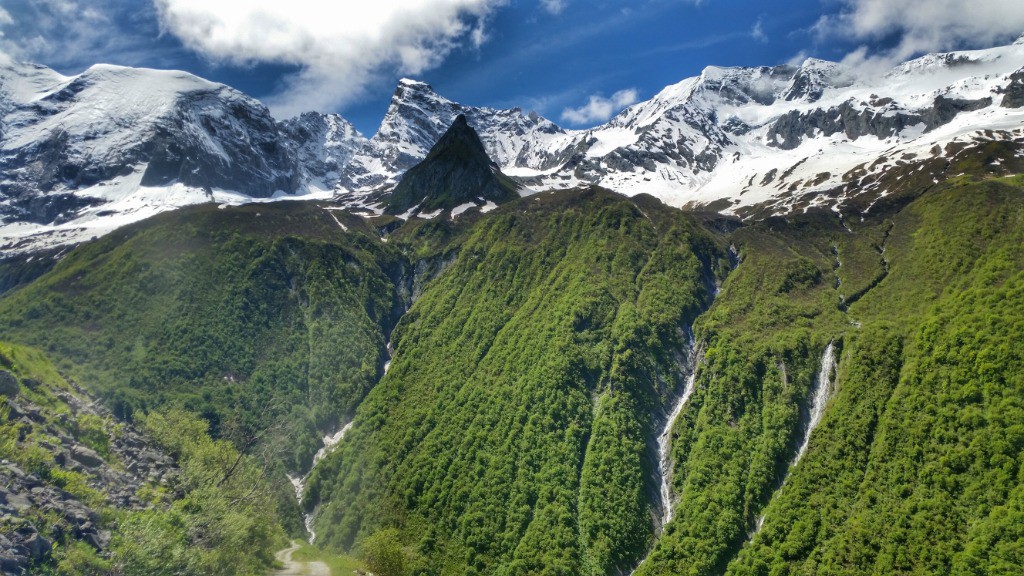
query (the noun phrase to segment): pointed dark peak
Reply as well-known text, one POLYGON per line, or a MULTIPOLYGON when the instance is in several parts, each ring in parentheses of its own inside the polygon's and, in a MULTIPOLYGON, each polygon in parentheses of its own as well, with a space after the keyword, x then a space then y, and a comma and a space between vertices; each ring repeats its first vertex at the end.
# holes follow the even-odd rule
POLYGON ((477 133, 469 124, 465 116, 460 114, 431 149, 424 160, 407 171, 389 199, 386 212, 392 214, 431 212, 439 210, 450 210, 470 203, 483 204, 488 201, 501 203, 518 197, 516 183, 500 172, 498 167, 489 157, 477 133))
POLYGON ((467 157, 479 157, 486 158, 487 162, 493 165, 478 134, 469 124, 465 114, 459 114, 448 129, 435 144, 428 153, 425 160, 441 155, 449 155, 453 153, 463 154, 467 157))

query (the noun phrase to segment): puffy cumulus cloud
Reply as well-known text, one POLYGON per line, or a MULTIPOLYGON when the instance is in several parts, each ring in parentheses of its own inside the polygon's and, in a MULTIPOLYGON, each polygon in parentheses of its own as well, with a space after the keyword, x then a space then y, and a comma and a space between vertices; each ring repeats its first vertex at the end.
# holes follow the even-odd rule
POLYGON ((154 0, 163 30, 178 38, 189 48, 216 62, 235 64, 272 63, 299 66, 299 72, 287 78, 284 90, 266 100, 278 116, 290 116, 303 111, 336 109, 360 96, 373 81, 384 74, 417 75, 440 64, 455 48, 465 43, 478 46, 486 40, 485 24, 488 17, 508 0, 376 0, 369 2, 324 2, 317 0, 154 0))
POLYGON ((847 57, 846 62, 852 65, 885 67, 923 53, 969 48, 987 47, 1010 41, 1024 33, 1024 4, 1019 0, 912 0, 842 0, 843 6, 837 15, 822 17, 814 27, 820 41, 838 37, 871 43, 892 41, 891 48, 875 50, 862 46, 847 57))
POLYGON ((613 114, 626 107, 636 103, 638 99, 638 91, 634 89, 626 89, 614 93, 610 99, 599 95, 591 95, 586 104, 578 108, 566 108, 561 115, 562 120, 574 125, 585 125, 609 120, 613 114))

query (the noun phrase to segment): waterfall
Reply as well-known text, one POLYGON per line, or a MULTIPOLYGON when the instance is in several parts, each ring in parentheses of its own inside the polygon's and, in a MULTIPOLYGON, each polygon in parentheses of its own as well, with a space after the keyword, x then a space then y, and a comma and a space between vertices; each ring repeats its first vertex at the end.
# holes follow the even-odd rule
MULTIPOLYGON (((786 484, 794 468, 806 452, 812 432, 818 426, 835 389, 833 376, 836 368, 836 362, 834 342, 830 341, 823 353, 819 371, 814 381, 809 418, 803 433, 802 441, 796 454, 787 469, 786 475, 779 490, 786 484)), ((751 539, 762 530, 765 520, 765 515, 761 514, 756 522, 755 530, 749 535, 751 539)))
POLYGON ((831 398, 834 391, 833 375, 836 365, 834 343, 830 341, 822 356, 820 369, 815 381, 810 416, 800 447, 791 465, 790 470, 800 461, 807 449, 811 434, 820 422, 828 402, 831 398))
MULTIPOLYGON (((669 414, 657 439, 658 450, 657 473, 660 483, 659 490, 661 507, 660 530, 663 531, 666 525, 672 520, 674 513, 671 485, 672 462, 671 457, 671 433, 675 423, 694 391, 697 371, 702 359, 703 352, 698 349, 691 333, 683 366, 687 373, 684 389, 679 397, 675 399, 672 410, 669 414)), ((630 572, 631 576, 647 561, 646 555, 637 566, 630 572)))
POLYGON ((671 435, 674 424, 694 391, 699 355, 696 349, 694 341, 691 335, 686 358, 686 366, 689 370, 683 392, 675 401, 672 409, 657 440, 658 448, 658 474, 660 478, 660 492, 662 512, 661 524, 662 528, 672 520, 674 512, 671 487, 671 476, 672 466, 670 448, 671 435))
MULTIPOLYGON (((341 441, 354 423, 350 421, 333 434, 325 435, 322 439, 323 446, 315 453, 310 470, 301 477, 297 476, 287 475, 295 490, 296 497, 301 509, 302 499, 307 481, 318 463, 325 457, 332 452, 341 441)), ((315 514, 315 510, 303 515, 304 522, 306 529, 309 534, 309 544, 314 543, 316 534, 313 529, 313 522, 315 514)))
POLYGON ((386 343, 387 359, 385 362, 383 369, 385 374, 387 374, 393 361, 394 357, 394 349, 392 345, 390 339, 386 343))

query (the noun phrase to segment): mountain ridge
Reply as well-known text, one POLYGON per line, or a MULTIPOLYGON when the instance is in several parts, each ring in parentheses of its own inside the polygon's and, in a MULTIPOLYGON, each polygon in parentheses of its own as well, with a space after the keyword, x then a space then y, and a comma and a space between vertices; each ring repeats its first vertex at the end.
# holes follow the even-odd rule
POLYGON ((463 113, 500 169, 523 186, 526 192, 595 184, 629 195, 648 193, 671 205, 758 218, 821 206, 856 214, 891 192, 885 178, 910 162, 936 180, 947 176, 928 159, 949 156, 948 148, 987 142, 1003 142, 1005 152, 989 161, 993 174, 1009 174, 1024 148, 1023 45, 1018 43, 989 49, 924 55, 871 78, 841 64, 808 58, 802 64, 738 68, 706 67, 700 75, 669 86, 648 100, 625 109, 601 126, 569 131, 534 113, 462 105, 438 95, 428 83, 401 79, 377 133, 367 139, 340 115, 311 112, 278 123, 261 103, 230 88, 184 73, 97 65, 76 77, 64 77, 41 66, 9 65, 0 76, 0 166, 6 175, 0 185, 0 246, 15 254, 77 243, 164 210, 208 201, 230 204, 292 198, 334 198, 353 210, 380 214, 383 200, 406 171, 422 159, 456 116, 463 113), (114 116, 105 123, 80 112, 98 106, 114 116))

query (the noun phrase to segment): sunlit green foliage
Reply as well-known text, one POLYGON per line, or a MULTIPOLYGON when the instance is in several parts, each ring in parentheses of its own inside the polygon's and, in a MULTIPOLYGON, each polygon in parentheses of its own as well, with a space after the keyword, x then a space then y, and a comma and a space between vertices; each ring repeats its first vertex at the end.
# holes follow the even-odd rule
POLYGON ((839 390, 808 454, 766 511, 765 528, 728 568, 733 574, 822 574, 904 573, 1009 574, 1024 570, 1018 532, 1024 439, 1024 356, 1018 343, 1024 339, 1024 260, 1018 248, 1024 243, 1024 196, 1018 182, 959 182, 924 196, 867 232, 885 268, 880 281, 849 309, 849 318, 863 327, 846 331, 848 343, 839 374, 839 390))
MULTIPOLYGON (((629 200, 596 190, 541 194, 457 221, 415 221, 396 231, 387 245, 355 218, 351 234, 303 209, 229 212, 238 222, 210 231, 223 215, 197 210, 195 227, 178 219, 133 228, 78 250, 50 274, 0 301, 0 318, 15 336, 47 347, 122 406, 180 406, 204 415, 224 438, 257 422, 267 406, 285 426, 285 459, 293 470, 308 461, 321 431, 356 410, 355 428, 310 479, 305 505, 317 509, 318 544, 359 554, 380 574, 611 574, 629 572, 650 552, 637 574, 1012 574, 1024 571, 1024 423, 1024 185, 1019 178, 979 182, 964 178, 899 202, 882 203, 861 220, 812 211, 748 224, 733 233, 709 232, 700 220, 641 197, 629 200), (694 394, 673 428, 671 452, 675 519, 658 533, 653 444, 662 415, 683 384, 678 364, 692 323, 703 355, 694 394), (831 341, 840 353, 835 393, 802 461, 790 467, 807 423, 808 404, 823 349, 831 341), (419 298, 391 335, 397 356, 382 381, 383 347, 401 290, 419 298), (726 276, 724 247, 735 245, 739 266, 726 276), (708 312, 710 283, 718 279, 723 289, 708 312)), ((260 569, 277 537, 275 519, 208 490, 238 447, 209 437, 203 420, 174 411, 145 420, 164 445, 183 458, 188 495, 172 507, 125 518, 123 532, 140 535, 117 558, 137 558, 141 570, 163 564, 187 571, 222 562, 228 550, 250 549, 239 570, 260 569)), ((53 469, 45 454, 26 449, 17 456, 34 471, 53 469)), ((0 450, 10 451, 10 437, 0 434, 0 450)))
POLYGON ((604 574, 636 564, 645 552, 652 536, 648 449, 653 416, 681 386, 675 360, 686 348, 685 329, 707 301, 704 282, 719 248, 687 216, 664 207, 649 206, 654 221, 629 201, 600 190, 531 197, 496 211, 472 229, 452 267, 427 288, 394 333, 396 357, 390 371, 358 410, 356 425, 337 454, 318 467, 309 485, 308 502, 323 501, 317 523, 318 537, 328 545, 349 547, 387 527, 398 527, 401 544, 430 559, 423 567, 430 573, 453 571, 512 574, 604 574))
POLYGON ((140 426, 177 459, 180 469, 182 498, 175 500, 168 510, 159 508, 125 514, 120 520, 117 534, 112 546, 112 559, 120 574, 131 575, 175 574, 243 575, 264 573, 272 564, 274 551, 285 542, 267 484, 266 465, 251 456, 239 454, 229 441, 211 439, 207 433, 208 423, 194 415, 179 410, 166 413, 153 413, 139 419, 140 426))

